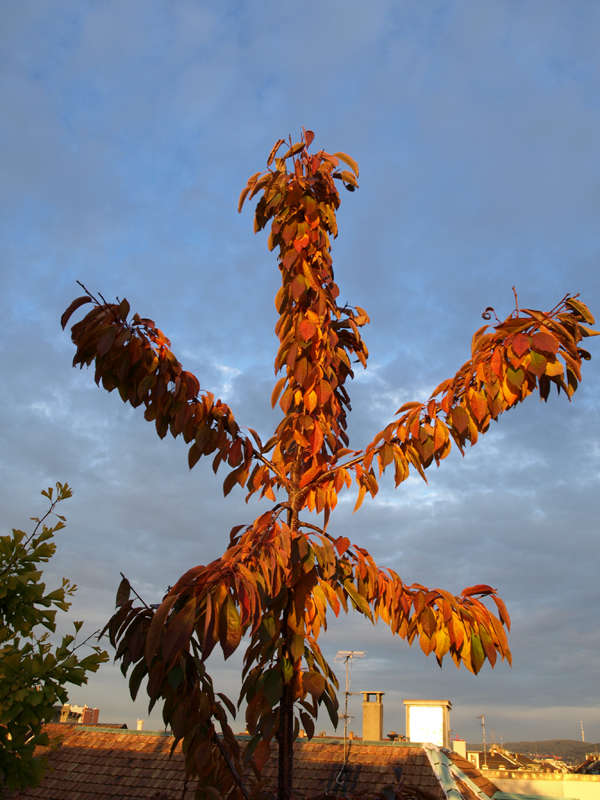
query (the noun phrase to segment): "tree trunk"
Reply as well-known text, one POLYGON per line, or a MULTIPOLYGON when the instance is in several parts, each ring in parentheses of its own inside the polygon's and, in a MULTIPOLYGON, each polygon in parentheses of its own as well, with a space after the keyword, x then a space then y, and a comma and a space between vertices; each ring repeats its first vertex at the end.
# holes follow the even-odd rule
MULTIPOLYGON (((294 736, 294 676, 283 688, 283 692, 279 707, 280 714, 278 735, 279 745, 278 783, 277 800, 289 800, 293 791, 293 770, 294 756, 293 752, 294 736)), ((290 469, 290 480, 288 522, 292 535, 298 530, 298 519, 299 485, 301 474, 301 465, 297 458, 290 469)), ((292 656, 288 651, 287 609, 292 605, 289 598, 283 621, 281 635, 285 642, 284 653, 293 662, 292 656)), ((294 591, 290 586, 290 592, 294 591)))
POLYGON ((287 800, 291 797, 293 786, 293 733, 294 723, 293 682, 291 679, 283 688, 283 694, 280 702, 279 739, 278 789, 277 800, 287 800))

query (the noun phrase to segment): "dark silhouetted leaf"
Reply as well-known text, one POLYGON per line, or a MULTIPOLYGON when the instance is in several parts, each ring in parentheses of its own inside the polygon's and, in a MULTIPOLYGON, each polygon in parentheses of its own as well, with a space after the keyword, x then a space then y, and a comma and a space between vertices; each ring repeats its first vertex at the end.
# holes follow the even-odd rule
POLYGON ((89 303, 93 302, 92 298, 88 296, 82 296, 75 299, 69 306, 65 311, 61 317, 61 324, 63 331, 66 326, 70 318, 74 312, 76 310, 83 305, 89 303))

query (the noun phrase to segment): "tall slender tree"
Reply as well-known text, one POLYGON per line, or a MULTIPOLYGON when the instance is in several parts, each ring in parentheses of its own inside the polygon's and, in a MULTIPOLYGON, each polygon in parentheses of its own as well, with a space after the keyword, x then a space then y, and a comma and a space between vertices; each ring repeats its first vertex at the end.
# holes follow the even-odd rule
POLYGON ((337 681, 317 642, 330 609, 335 615, 352 608, 374 622, 381 620, 410 644, 417 639, 425 655, 433 653, 440 664, 446 655, 476 674, 487 660, 493 668, 498 656, 511 660, 506 635, 511 621, 502 601, 488 585, 469 587, 457 597, 445 590, 405 584, 395 571, 377 566, 365 548, 327 530, 340 492, 357 482, 357 510, 367 494, 376 497, 380 475, 392 468, 397 487, 414 468, 423 478, 431 463, 441 464, 454 442, 461 451, 489 429, 489 423, 536 391, 547 401, 552 383, 570 398, 579 384, 581 361, 590 357, 579 341, 596 333, 582 324, 595 322, 585 304, 568 295, 549 313, 517 308, 506 320, 484 325, 473 336, 470 359, 423 402, 406 403, 364 450, 351 449, 347 434, 348 382, 353 376, 353 361, 366 367, 368 352, 359 330, 370 320, 363 308, 339 305, 331 258, 331 238, 337 236, 336 212, 340 203, 336 181, 352 192, 358 187, 358 166, 346 153, 309 152, 315 134, 305 130, 300 140, 279 157, 281 138, 269 154, 266 172, 253 175, 241 194, 239 206, 258 195, 254 227, 258 232, 270 223, 269 250, 276 250, 282 283, 276 297, 278 350, 275 360, 276 381, 271 400, 284 414, 272 437, 264 445, 255 430, 240 427, 228 405, 215 398, 175 357, 168 339, 151 320, 129 315, 129 302, 106 303, 88 292, 74 301, 62 317, 63 328, 76 308, 91 302, 94 308, 72 328, 76 365, 95 365, 96 382, 135 407, 142 406, 162 439, 169 432, 189 444, 189 468, 204 456, 213 455, 213 469, 230 468, 223 483, 226 496, 237 486, 272 503, 251 525, 234 527, 223 556, 206 566, 194 566, 168 590, 158 608, 140 604, 124 578, 117 596, 117 610, 107 626, 125 675, 131 667, 130 686, 133 697, 146 677, 151 706, 163 699, 163 717, 184 745, 188 773, 198 778, 198 797, 209 787, 227 797, 243 797, 247 791, 241 776, 249 763, 259 775, 276 738, 279 754, 278 799, 286 800, 293 792, 293 743, 301 724, 311 737, 319 708, 324 705, 334 725, 337 721, 337 681), (237 649, 245 633, 249 638, 244 657, 240 702, 247 701, 246 722, 252 739, 242 754, 226 719, 235 708, 229 699, 215 691, 205 663, 218 643, 226 659, 237 649), (307 521, 305 511, 322 515, 321 526, 307 521), (482 602, 486 598, 495 603, 495 614, 482 602))

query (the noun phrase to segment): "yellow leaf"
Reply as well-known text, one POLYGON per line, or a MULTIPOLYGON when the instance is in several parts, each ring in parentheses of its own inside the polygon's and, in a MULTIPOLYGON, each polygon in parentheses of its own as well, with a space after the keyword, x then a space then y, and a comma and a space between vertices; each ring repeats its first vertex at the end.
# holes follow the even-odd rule
POLYGON ((359 169, 357 164, 354 159, 342 152, 337 152, 332 154, 337 158, 345 162, 349 166, 350 166, 357 178, 359 175, 359 169))
POLYGON ((273 390, 271 397, 271 404, 272 408, 274 408, 287 379, 287 376, 283 376, 282 378, 278 380, 273 390))

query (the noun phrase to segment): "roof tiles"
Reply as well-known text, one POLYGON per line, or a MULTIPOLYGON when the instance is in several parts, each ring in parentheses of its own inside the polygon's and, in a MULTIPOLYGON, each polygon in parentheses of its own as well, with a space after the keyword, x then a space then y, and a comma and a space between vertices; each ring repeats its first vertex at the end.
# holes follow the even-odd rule
MULTIPOLYGON (((181 797, 185 779, 184 762, 180 746, 169 756, 173 740, 171 736, 159 733, 92 728, 54 723, 45 728, 51 736, 61 735, 64 741, 58 750, 48 753, 51 769, 39 787, 6 794, 13 800, 28 798, 43 798, 47 800, 122 800, 181 797)), ((294 785, 297 791, 305 793, 324 791, 344 793, 380 789, 386 786, 413 788, 429 793, 431 800, 445 800, 446 796, 425 748, 406 743, 362 744, 360 740, 350 740, 347 745, 347 762, 345 766, 343 741, 317 738, 310 740, 298 740, 295 745, 294 785)), ((482 793, 490 798, 497 788, 474 768, 472 764, 454 753, 444 751, 443 762, 447 765, 452 762, 461 774, 453 787, 464 800, 482 800, 482 793)), ((262 775, 274 785, 277 773, 277 745, 262 775)), ((186 797, 192 798, 195 785, 190 781, 186 797)))

